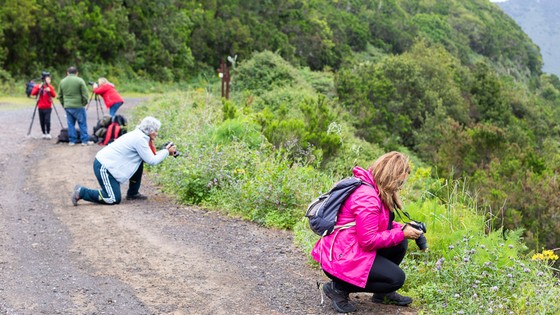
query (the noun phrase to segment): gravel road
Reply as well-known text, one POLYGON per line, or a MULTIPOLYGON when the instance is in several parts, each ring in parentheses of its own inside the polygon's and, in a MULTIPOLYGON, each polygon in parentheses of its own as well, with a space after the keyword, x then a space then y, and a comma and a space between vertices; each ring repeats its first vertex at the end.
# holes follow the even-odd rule
MULTIPOLYGON (((335 314, 326 299, 324 306, 315 282, 327 280, 322 273, 307 264, 307 255, 294 247, 291 232, 266 229, 256 225, 202 209, 177 204, 151 184, 148 175, 144 177, 141 192, 149 196, 147 201, 123 201, 120 205, 104 206, 81 202, 75 208, 70 201, 71 191, 75 184, 98 187, 92 169, 92 161, 100 146, 70 146, 51 140, 42 140, 37 116, 30 137, 26 137, 35 103, 30 99, 28 105, 0 103, 0 123, 4 132, 0 133, 0 297, 0 314, 175 314, 335 314)), ((361 314, 417 314, 413 309, 372 304, 367 294, 351 295, 361 314)), ((125 114, 144 99, 127 99, 120 111, 125 114)), ((59 134, 60 126, 55 111, 52 115, 53 137, 59 134)), ((88 117, 90 133, 96 118, 95 108, 89 108, 88 117)), ((64 112, 58 106, 58 112, 65 126, 64 112)))

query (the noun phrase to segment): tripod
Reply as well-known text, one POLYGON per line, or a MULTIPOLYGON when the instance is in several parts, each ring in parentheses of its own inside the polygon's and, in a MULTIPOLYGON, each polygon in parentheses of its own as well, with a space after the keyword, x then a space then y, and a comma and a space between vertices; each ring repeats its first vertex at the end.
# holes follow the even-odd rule
POLYGON ((95 98, 97 119, 98 121, 100 119, 99 112, 100 109, 102 116, 104 116, 104 113, 99 96, 98 94, 92 92, 92 94, 89 101, 87 106, 86 107, 86 111, 87 111, 91 102, 93 98, 95 98))
MULTIPOLYGON (((39 91, 36 97, 37 101, 33 112, 32 118, 28 131, 27 136, 29 136, 30 135, 35 116, 38 108, 38 104, 40 99, 40 97, 43 93, 44 85, 47 83, 43 80, 39 91)), ((54 108, 57 117, 61 126, 61 129, 64 128, 61 120, 55 105, 52 101, 52 99, 49 93, 49 98, 51 98, 52 107, 54 108)))

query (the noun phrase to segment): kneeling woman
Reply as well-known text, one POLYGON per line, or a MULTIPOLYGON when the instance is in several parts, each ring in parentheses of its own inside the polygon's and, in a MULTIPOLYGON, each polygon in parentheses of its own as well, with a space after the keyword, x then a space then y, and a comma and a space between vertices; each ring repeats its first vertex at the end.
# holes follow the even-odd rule
POLYGON ((353 222, 355 226, 345 229, 337 230, 319 240, 312 251, 313 258, 320 263, 326 275, 332 280, 323 286, 323 291, 332 301, 333 307, 339 312, 353 312, 357 310, 349 301, 349 293, 360 292, 374 293, 372 301, 378 303, 396 304, 403 306, 411 303, 412 299, 396 293, 404 284, 405 274, 399 266, 407 251, 408 239, 417 239, 423 232, 408 225, 404 226, 394 220, 394 210, 402 207, 399 192, 410 172, 408 157, 398 152, 390 152, 378 158, 368 170, 358 167, 353 170, 354 176, 371 185, 361 185, 346 200, 338 214, 337 227, 353 222))
POLYGON ((144 200, 148 198, 144 195, 139 193, 141 182, 144 162, 153 165, 160 164, 167 156, 175 154, 176 148, 172 143, 167 145, 165 149, 157 151, 154 145, 154 141, 161 126, 161 122, 155 118, 148 116, 142 120, 136 129, 123 135, 99 151, 96 155, 93 166, 95 175, 102 189, 90 189, 77 184, 71 196, 72 203, 76 206, 81 199, 95 203, 112 205, 121 203, 121 193, 120 184, 129 181, 129 186, 126 196, 126 200, 144 200))

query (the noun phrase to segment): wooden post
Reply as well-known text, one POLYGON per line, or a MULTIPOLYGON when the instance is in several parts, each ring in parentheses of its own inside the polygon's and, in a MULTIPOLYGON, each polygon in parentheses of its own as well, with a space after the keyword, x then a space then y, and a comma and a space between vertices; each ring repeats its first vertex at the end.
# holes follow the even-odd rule
POLYGON ((218 68, 219 75, 221 79, 221 96, 227 98, 225 99, 229 99, 230 74, 230 71, 228 66, 227 63, 226 64, 222 58, 221 62, 219 70, 218 68))

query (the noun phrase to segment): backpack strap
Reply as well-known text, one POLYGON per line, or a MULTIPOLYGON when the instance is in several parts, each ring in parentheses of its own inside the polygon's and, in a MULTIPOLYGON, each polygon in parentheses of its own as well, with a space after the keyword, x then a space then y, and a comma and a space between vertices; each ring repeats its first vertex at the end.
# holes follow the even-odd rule
POLYGON ((121 129, 120 125, 117 123, 114 128, 113 136, 113 140, 117 139, 120 135, 121 129))
POLYGON ((103 142, 104 145, 107 145, 113 136, 114 130, 115 129, 115 125, 117 125, 118 124, 112 123, 107 127, 107 130, 104 141, 103 142))

